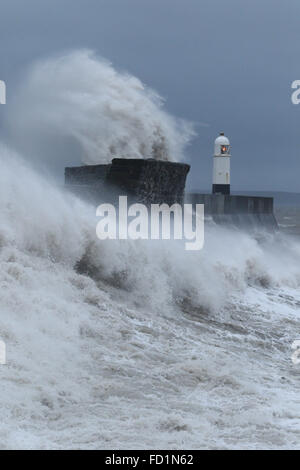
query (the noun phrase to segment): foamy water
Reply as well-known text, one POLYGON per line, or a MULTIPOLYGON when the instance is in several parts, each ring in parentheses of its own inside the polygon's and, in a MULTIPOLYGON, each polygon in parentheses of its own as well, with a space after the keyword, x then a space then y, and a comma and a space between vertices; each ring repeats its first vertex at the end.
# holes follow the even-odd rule
MULTIPOLYGON (((180 242, 120 241, 99 241, 96 237, 96 210, 34 172, 21 156, 0 144, 0 338, 7 343, 7 365, 0 366, 1 393, 0 410, 0 448, 5 449, 143 448, 198 449, 260 448, 273 449, 299 448, 300 433, 299 382, 300 366, 292 363, 291 343, 299 338, 300 276, 300 244, 298 235, 257 233, 251 234, 207 224, 204 250, 197 252, 186 252, 180 242)), ((18 92, 10 116, 12 124, 11 144, 24 150, 35 149, 42 161, 60 135, 70 137, 83 148, 86 163, 106 162, 114 156, 143 158, 147 157, 181 159, 192 132, 191 125, 173 118, 164 111, 161 98, 128 74, 116 72, 110 64, 85 51, 76 51, 39 62, 30 69, 18 92)), ((280 221, 282 225, 299 225, 293 214, 287 213, 280 221)))
POLYGON ((299 448, 300 428, 299 403, 299 366, 291 362, 291 342, 300 337, 299 326, 300 242, 281 233, 255 236, 214 226, 207 229, 204 251, 192 254, 176 243, 100 242, 95 235, 96 222, 93 209, 50 184, 34 172, 13 151, 0 147, 0 201, 1 214, 0 229, 1 294, 0 336, 7 344, 7 366, 1 366, 0 439, 1 449, 22 448, 86 448, 90 449, 105 448, 263 448, 272 449, 299 448))
POLYGON ((18 144, 23 153, 25 149, 38 154, 40 159, 44 159, 42 149, 46 139, 50 147, 60 138, 69 138, 82 148, 82 159, 85 164, 93 164, 110 162, 112 158, 152 158, 176 161, 183 160, 185 147, 194 135, 193 125, 185 120, 173 117, 164 108, 164 100, 159 94, 145 85, 137 78, 126 72, 116 70, 109 61, 97 57, 91 50, 77 50, 38 61, 29 68, 10 105, 9 122, 14 145, 18 144))

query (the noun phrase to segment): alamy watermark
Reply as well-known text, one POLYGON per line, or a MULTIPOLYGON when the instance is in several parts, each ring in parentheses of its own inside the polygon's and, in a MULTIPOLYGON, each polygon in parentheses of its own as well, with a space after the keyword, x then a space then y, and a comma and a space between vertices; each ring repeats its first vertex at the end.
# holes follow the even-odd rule
POLYGON ((300 340, 296 340, 292 343, 291 347, 294 352, 293 353, 291 357, 293 364, 297 365, 300 364, 300 340))
POLYGON ((6 363, 6 345, 4 341, 0 340, 0 365, 5 365, 6 363))
POLYGON ((0 104, 6 104, 6 85, 4 81, 0 80, 0 104))
POLYGON ((291 96, 291 100, 293 104, 298 105, 300 102, 300 80, 294 80, 291 85, 291 88, 295 90, 292 94, 291 96))
POLYGON ((96 231, 97 237, 101 240, 110 239, 114 240, 118 239, 123 240, 128 239, 137 240, 139 239, 150 240, 185 240, 185 250, 202 250, 204 243, 204 204, 196 204, 195 211, 192 204, 174 204, 170 206, 166 204, 153 204, 149 207, 140 203, 136 203, 128 206, 127 196, 120 196, 117 209, 113 204, 107 203, 99 205, 96 211, 96 216, 102 219, 97 223, 96 231))

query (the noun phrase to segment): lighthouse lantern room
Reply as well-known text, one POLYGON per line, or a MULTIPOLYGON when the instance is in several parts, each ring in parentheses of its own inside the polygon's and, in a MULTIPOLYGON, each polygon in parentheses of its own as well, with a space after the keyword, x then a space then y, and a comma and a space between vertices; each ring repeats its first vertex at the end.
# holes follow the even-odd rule
POLYGON ((219 136, 216 138, 214 146, 213 171, 213 177, 212 194, 230 194, 230 143, 228 138, 227 138, 222 131, 219 136))

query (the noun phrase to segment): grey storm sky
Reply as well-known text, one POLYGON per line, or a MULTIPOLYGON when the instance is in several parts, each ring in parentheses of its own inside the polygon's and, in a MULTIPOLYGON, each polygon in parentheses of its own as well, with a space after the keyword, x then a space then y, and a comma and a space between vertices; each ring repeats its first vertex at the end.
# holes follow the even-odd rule
MULTIPOLYGON (((213 141, 220 130, 224 130, 232 142, 232 188, 238 190, 276 190, 299 191, 300 159, 300 107, 291 103, 291 83, 300 77, 300 1, 294 0, 120 0, 0 0, 0 79, 6 80, 8 104, 17 82, 21 81, 24 68, 32 61, 67 49, 90 48, 111 61, 115 67, 129 72, 160 93, 166 100, 166 108, 171 114, 194 121, 198 135, 187 151, 187 160, 193 165, 189 178, 189 188, 208 189, 211 184, 213 141)), ((3 108, 0 117, 4 119, 3 108)), ((63 165, 56 171, 63 171, 63 165)))

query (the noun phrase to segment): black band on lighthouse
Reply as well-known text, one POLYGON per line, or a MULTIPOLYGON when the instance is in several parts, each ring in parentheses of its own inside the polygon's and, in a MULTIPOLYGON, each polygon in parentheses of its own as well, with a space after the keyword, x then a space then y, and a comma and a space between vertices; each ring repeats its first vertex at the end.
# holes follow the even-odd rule
POLYGON ((220 194, 229 195, 230 193, 230 184, 213 184, 212 189, 212 193, 215 194, 219 193, 220 194))

